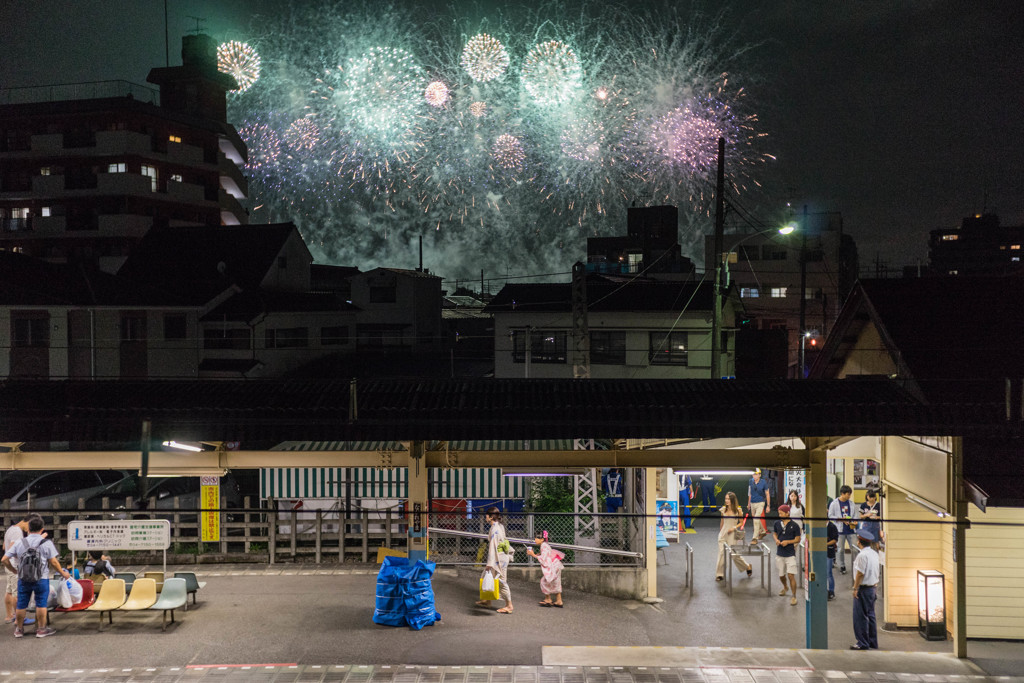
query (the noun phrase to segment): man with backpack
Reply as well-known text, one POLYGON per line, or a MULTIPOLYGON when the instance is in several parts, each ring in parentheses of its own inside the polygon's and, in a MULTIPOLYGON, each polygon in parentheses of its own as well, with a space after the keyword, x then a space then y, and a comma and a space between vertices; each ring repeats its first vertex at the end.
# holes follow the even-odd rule
POLYGON ((37 626, 36 633, 37 639, 55 634, 55 630, 47 626, 47 606, 49 595, 49 577, 48 566, 59 573, 66 579, 71 576, 60 564, 56 547, 43 533, 43 518, 35 514, 28 520, 28 535, 5 552, 2 561, 4 567, 18 574, 18 593, 14 637, 19 638, 24 636, 23 630, 27 608, 34 594, 35 597, 37 626))

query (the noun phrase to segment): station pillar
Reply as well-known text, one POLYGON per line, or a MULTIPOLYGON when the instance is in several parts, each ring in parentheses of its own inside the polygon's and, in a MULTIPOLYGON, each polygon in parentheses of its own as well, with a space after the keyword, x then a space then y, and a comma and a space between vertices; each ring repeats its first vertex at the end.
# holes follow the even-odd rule
POLYGON ((828 649, 827 561, 827 492, 826 488, 827 472, 827 450, 821 446, 821 439, 804 438, 805 445, 809 452, 810 465, 807 480, 807 491, 804 503, 809 552, 809 570, 807 580, 808 599, 806 603, 805 634, 805 647, 809 649, 828 649))
POLYGON ((408 489, 409 503, 408 538, 409 558, 413 563, 417 560, 428 560, 428 528, 430 524, 429 505, 429 471, 425 461, 426 445, 423 441, 408 442, 409 455, 408 466, 408 489))

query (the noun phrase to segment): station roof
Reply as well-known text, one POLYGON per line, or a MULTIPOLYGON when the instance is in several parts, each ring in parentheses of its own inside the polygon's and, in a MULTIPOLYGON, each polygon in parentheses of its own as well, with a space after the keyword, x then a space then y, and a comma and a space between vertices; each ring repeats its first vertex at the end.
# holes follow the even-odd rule
POLYGON ((1024 423, 1005 420, 1003 404, 927 404, 890 380, 633 380, 492 379, 360 380, 354 384, 347 378, 336 380, 301 380, 77 381, 11 380, 0 382, 0 442, 48 443, 64 440, 80 451, 138 443, 143 419, 152 420, 152 438, 241 442, 243 449, 261 449, 289 440, 420 440, 622 438, 684 438, 901 435, 1018 436, 1024 433, 1024 423))

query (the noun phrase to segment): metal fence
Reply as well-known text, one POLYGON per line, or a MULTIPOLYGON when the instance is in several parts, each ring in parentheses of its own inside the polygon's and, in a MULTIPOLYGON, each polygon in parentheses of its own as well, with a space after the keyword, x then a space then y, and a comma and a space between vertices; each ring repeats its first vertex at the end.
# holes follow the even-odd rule
MULTIPOLYGON (((176 499, 160 509, 136 510, 129 498, 124 508, 86 508, 83 502, 77 509, 39 509, 50 536, 63 550, 69 522, 81 519, 167 519, 171 524, 171 553, 199 555, 217 553, 218 560, 286 562, 374 562, 379 547, 401 552, 407 551, 409 515, 399 509, 365 510, 278 510, 273 500, 264 502, 268 507, 251 507, 247 497, 242 508, 226 508, 211 512, 220 516, 220 539, 204 543, 200 531, 200 510, 183 508, 176 499)), ((565 563, 577 566, 636 566, 642 564, 643 538, 634 516, 602 513, 595 531, 585 534, 579 516, 566 513, 505 513, 503 521, 514 551, 512 564, 526 566, 536 563, 525 551, 547 529, 550 543, 565 553, 565 563)), ((485 559, 488 527, 483 514, 460 512, 427 512, 425 521, 429 529, 429 558, 441 565, 477 565, 485 559)), ((0 521, 4 528, 19 520, 24 511, 10 509, 8 500, 0 506, 0 521)))

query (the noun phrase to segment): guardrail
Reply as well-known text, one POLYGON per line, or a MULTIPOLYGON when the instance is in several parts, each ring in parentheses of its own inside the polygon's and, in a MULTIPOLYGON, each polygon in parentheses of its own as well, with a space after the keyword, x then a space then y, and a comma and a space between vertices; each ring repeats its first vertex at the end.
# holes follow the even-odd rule
POLYGON ((689 542, 685 542, 686 551, 685 572, 685 581, 684 585, 688 587, 690 597, 693 596, 694 583, 693 570, 693 558, 694 552, 693 548, 689 542))
MULTIPOLYGON (((550 547, 566 550, 612 556, 625 557, 640 560, 644 557, 644 553, 607 548, 599 548, 592 546, 578 545, 562 543, 549 542, 550 547)), ((454 530, 434 527, 428 527, 428 533, 432 535, 443 535, 484 540, 489 539, 487 534, 454 530)), ((535 539, 507 537, 509 543, 519 543, 529 546, 534 545, 535 539)), ((477 561, 468 561, 466 562, 437 562, 441 564, 462 565, 475 565, 481 563, 477 561)), ((586 565, 586 562, 572 562, 577 566, 586 565)), ((512 564, 527 564, 524 562, 512 564)))

